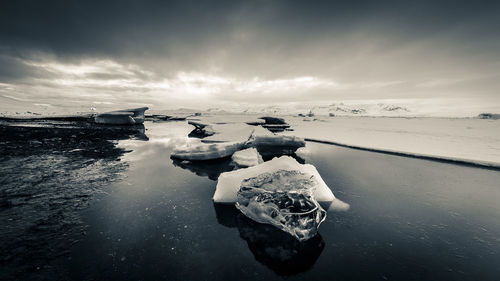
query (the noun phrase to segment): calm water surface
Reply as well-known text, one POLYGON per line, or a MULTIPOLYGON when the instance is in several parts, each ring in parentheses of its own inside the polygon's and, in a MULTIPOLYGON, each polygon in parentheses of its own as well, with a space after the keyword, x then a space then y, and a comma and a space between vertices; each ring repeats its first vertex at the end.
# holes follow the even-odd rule
POLYGON ((304 161, 314 165, 338 198, 350 204, 350 209, 344 212, 330 211, 317 236, 302 244, 270 226, 256 224, 242 216, 233 207, 213 205, 212 198, 219 173, 232 169, 227 160, 194 165, 170 160, 170 153, 174 146, 185 141, 191 127, 184 122, 146 123, 148 141, 134 140, 122 140, 117 146, 132 151, 121 158, 129 167, 125 178, 109 187, 112 192, 83 212, 83 222, 88 225, 84 239, 74 245, 69 258, 59 265, 69 269, 69 277, 76 280, 108 279, 127 280, 409 280, 498 280, 500 273, 500 172, 491 170, 359 151, 322 144, 307 143, 311 153, 304 161))

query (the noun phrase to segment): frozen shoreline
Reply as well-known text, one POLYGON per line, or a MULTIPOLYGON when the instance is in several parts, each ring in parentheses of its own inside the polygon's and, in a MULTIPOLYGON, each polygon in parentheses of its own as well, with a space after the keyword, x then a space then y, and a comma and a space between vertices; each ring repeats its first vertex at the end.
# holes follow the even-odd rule
MULTIPOLYGON (((352 148, 403 156, 447 161, 500 169, 500 120, 495 120, 472 118, 442 118, 422 117, 418 118, 392 117, 352 117, 342 116, 330 117, 326 116, 304 117, 281 115, 294 131, 286 131, 281 134, 298 136, 308 141, 320 142, 352 148)), ((257 121, 264 114, 219 114, 215 113, 192 117, 188 120, 202 120, 209 123, 220 124, 233 124, 227 127, 236 126, 245 126, 244 123, 257 121)), ((49 120, 66 122, 85 121, 88 116, 60 116, 56 117, 48 116, 37 116, 29 118, 1 118, 0 123, 23 125, 22 122, 43 122, 49 120)), ((226 134, 214 136, 213 138, 227 138, 226 134)), ((236 134, 236 137, 245 139, 244 134, 236 134)), ((259 127, 262 131, 269 132, 259 127)), ((247 126, 253 128, 257 127, 247 126)))
POLYGON ((492 120, 470 119, 424 118, 385 118, 381 117, 373 118, 345 117, 320 117, 315 121, 304 121, 304 118, 294 117, 286 118, 294 130, 284 134, 299 136, 308 141, 320 142, 352 148, 403 156, 447 161, 465 164, 469 164, 498 169, 500 165, 500 122, 492 120))

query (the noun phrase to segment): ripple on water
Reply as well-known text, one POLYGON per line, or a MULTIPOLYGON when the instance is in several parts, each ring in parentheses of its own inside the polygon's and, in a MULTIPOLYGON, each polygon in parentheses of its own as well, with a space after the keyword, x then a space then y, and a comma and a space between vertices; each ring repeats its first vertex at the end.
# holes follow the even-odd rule
POLYGON ((107 185, 122 178, 127 165, 117 160, 124 150, 115 147, 108 134, 100 132, 96 133, 83 132, 68 129, 26 128, 11 128, 1 127, 2 133, 0 138, 0 221, 2 226, 0 230, 0 278, 14 276, 25 279, 25 272, 42 271, 52 272, 51 276, 62 276, 63 272, 50 265, 53 261, 68 254, 70 246, 79 240, 86 231, 80 217, 79 210, 86 208, 93 197, 106 192, 107 185))

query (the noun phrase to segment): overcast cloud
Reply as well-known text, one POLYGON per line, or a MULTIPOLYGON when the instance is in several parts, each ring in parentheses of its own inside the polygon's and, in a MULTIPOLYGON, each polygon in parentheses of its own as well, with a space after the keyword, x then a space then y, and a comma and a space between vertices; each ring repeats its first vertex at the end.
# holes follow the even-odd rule
POLYGON ((407 99, 463 100, 464 104, 500 104, 500 6, 498 2, 420 1, 361 1, 355 2, 311 1, 105 1, 14 1, 2 1, 0 9, 0 102, 4 111, 10 106, 36 107, 41 104, 62 107, 105 105, 112 107, 146 103, 154 107, 204 107, 237 104, 256 104, 290 102, 314 102, 348 100, 407 99))

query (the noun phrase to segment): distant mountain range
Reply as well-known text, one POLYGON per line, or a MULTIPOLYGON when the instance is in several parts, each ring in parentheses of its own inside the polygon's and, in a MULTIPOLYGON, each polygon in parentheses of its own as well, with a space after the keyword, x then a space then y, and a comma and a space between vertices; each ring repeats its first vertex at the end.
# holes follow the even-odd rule
POLYGON ((259 114, 284 115, 297 115, 299 114, 307 116, 388 116, 413 116, 416 114, 406 107, 397 105, 381 103, 375 104, 355 104, 333 103, 328 105, 318 105, 304 106, 306 105, 294 106, 286 105, 282 106, 278 105, 266 106, 254 106, 243 108, 211 108, 206 110, 206 112, 217 113, 236 113, 259 114))

